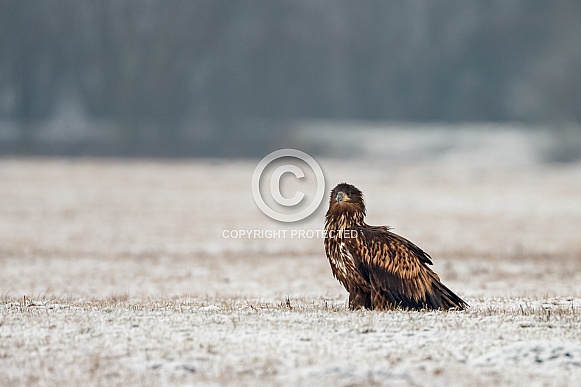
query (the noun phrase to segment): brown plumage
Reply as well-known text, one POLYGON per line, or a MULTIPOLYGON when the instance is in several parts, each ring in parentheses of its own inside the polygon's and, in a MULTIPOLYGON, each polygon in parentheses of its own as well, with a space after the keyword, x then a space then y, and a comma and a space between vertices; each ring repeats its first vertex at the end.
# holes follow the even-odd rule
POLYGON ((440 282, 440 277, 428 267, 432 262, 430 256, 410 241, 390 231, 388 227, 368 225, 363 221, 366 213, 362 192, 352 185, 341 183, 332 190, 325 225, 326 232, 325 249, 334 275, 349 293, 349 305, 351 309, 363 308, 384 310, 398 308, 419 310, 424 309, 464 309, 469 305, 440 282))

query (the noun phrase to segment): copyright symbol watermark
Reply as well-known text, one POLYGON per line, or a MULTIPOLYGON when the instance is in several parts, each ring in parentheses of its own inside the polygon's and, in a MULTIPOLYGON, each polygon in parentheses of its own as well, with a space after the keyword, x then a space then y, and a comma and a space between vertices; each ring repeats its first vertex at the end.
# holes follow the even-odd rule
POLYGON ((325 182, 323 172, 317 162, 309 155, 301 151, 293 149, 282 149, 273 152, 264 157, 257 165, 252 177, 252 192, 254 200, 261 211, 272 219, 283 222, 293 222, 301 220, 309 216, 318 208, 325 194, 325 182), (296 181, 305 183, 305 189, 310 188, 311 193, 306 193, 295 187, 293 195, 283 195, 281 191, 284 185, 288 191, 293 187, 292 181, 285 183, 283 176, 287 174, 293 174, 296 181), (261 192, 261 188, 271 194, 267 196, 268 204, 261 192), (268 174, 264 171, 271 172, 268 184, 263 176, 268 174))

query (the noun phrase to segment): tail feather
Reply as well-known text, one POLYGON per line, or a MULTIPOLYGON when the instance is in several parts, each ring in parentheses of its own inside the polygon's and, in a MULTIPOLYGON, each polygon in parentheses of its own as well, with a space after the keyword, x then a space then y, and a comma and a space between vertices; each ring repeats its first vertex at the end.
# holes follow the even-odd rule
POLYGON ((451 309, 464 310, 470 306, 463 300, 448 288, 436 278, 433 278, 432 283, 432 293, 427 295, 427 300, 432 301, 431 307, 435 309, 451 309))
POLYGON ((384 288, 377 291, 373 291, 371 295, 371 303, 373 309, 386 310, 396 309, 400 308, 406 310, 448 310, 452 309, 459 310, 464 310, 470 306, 442 283, 436 273, 427 268, 423 275, 424 284, 421 292, 415 294, 411 291, 404 291, 393 288, 384 288))

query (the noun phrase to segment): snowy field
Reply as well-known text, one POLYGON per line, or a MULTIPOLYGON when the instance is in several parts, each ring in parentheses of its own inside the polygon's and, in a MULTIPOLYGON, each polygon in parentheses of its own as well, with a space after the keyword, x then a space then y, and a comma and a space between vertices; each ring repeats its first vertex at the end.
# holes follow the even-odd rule
POLYGON ((333 277, 319 238, 224 238, 224 230, 322 230, 326 202, 307 220, 291 225, 274 222, 258 210, 251 196, 250 180, 257 161, 152 161, 132 160, 0 159, 0 385, 223 385, 438 385, 447 386, 534 385, 553 386, 578 385, 581 375, 581 164, 544 164, 527 157, 486 160, 479 149, 475 158, 468 153, 429 160, 401 160, 324 158, 318 160, 325 173, 328 190, 341 180, 357 185, 366 194, 369 224, 387 224, 432 254, 435 269, 445 283, 472 306, 467 312, 353 312, 346 309, 347 294, 333 277))

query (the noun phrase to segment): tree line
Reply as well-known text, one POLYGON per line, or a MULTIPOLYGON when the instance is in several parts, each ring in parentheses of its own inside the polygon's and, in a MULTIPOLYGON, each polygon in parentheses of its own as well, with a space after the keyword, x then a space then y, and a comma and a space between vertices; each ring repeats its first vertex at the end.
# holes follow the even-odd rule
POLYGON ((581 44, 581 2, 571 1, 490 0, 395 1, 301 0, 290 1, 248 0, 167 1, 155 0, 10 0, 0 3, 0 150, 36 153, 51 152, 44 123, 56 117, 68 103, 74 106, 93 134, 75 143, 54 148, 54 152, 142 155, 251 155, 284 140, 286 132, 295 120, 364 120, 464 122, 469 121, 515 121, 550 123, 581 122, 581 44), (17 134, 1 142, 8 122, 17 134))

